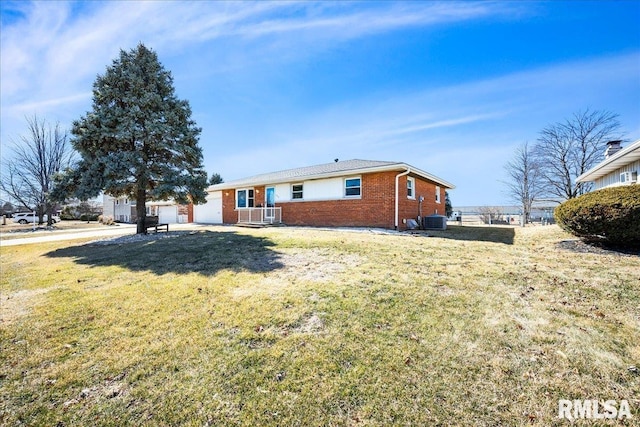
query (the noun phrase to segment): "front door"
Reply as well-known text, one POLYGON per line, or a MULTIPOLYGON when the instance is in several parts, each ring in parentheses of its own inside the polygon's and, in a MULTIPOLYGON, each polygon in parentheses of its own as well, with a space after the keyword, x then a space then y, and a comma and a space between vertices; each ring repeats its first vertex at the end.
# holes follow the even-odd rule
POLYGON ((267 187, 265 191, 266 191, 266 203, 265 218, 266 218, 272 221, 275 217, 275 187, 267 187))

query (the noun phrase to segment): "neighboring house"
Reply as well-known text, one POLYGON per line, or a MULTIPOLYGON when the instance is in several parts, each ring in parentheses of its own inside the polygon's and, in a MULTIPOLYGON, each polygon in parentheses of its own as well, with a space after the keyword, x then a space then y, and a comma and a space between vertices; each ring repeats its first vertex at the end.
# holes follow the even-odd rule
MULTIPOLYGON (((193 222, 193 205, 179 205, 172 201, 151 201, 146 203, 146 214, 159 217, 158 221, 161 223, 173 224, 174 223, 188 223, 193 222)), ((116 222, 135 223, 137 219, 136 206, 136 201, 125 197, 115 198, 104 194, 103 203, 103 215, 112 217, 116 222)))
POLYGON ((103 197, 103 216, 107 217, 111 217, 116 221, 126 223, 135 222, 136 214, 136 202, 124 197, 115 198, 105 194, 103 197))
POLYGON ((594 182, 594 190, 610 187, 624 185, 633 185, 638 183, 638 176, 640 172, 640 139, 625 148, 621 147, 621 141, 611 141, 607 143, 607 148, 605 154, 606 159, 576 179, 577 182, 594 182))
POLYGON ((435 214, 445 215, 445 190, 455 188, 451 183, 405 163, 384 161, 348 160, 313 166, 305 167, 264 174, 210 186, 206 204, 194 207, 194 221, 205 223, 283 223, 289 225, 374 227, 404 229, 408 220, 435 214))
POLYGON ((159 223, 171 224, 176 223, 193 223, 193 204, 184 205, 175 203, 174 201, 152 201, 146 203, 149 214, 154 216, 158 216, 159 223))

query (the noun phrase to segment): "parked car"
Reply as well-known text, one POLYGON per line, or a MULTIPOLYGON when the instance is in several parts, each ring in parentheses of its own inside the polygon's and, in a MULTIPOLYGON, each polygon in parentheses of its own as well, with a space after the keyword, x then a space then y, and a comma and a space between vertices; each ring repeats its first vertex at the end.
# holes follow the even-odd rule
MULTIPOLYGON (((31 212, 25 212, 21 213, 17 213, 13 214, 13 222, 15 223, 26 224, 36 222, 38 222, 38 216, 31 212)), ((60 222, 60 217, 55 214, 52 218, 52 223, 60 222)), ((43 221, 46 222, 48 221, 48 216, 46 213, 43 217, 43 221)))

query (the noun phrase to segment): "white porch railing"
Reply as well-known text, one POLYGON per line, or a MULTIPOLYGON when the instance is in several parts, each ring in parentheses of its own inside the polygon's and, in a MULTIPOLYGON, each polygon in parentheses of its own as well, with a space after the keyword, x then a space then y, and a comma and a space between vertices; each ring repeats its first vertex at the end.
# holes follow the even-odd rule
POLYGON ((237 209, 238 215, 238 223, 259 224, 277 224, 281 223, 281 207, 263 207, 257 208, 241 208, 237 209))

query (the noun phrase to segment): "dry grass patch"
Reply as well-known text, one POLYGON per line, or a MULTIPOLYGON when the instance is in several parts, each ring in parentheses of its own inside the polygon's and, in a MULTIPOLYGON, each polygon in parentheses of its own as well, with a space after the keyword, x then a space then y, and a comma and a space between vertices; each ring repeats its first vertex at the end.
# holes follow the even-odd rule
MULTIPOLYGON (((52 230, 58 233, 69 233, 76 232, 80 230, 106 229, 111 228, 96 222, 92 222, 69 220, 59 222, 49 227, 45 224, 37 224, 34 231, 33 224, 24 224, 13 223, 11 219, 7 219, 7 224, 0 226, 0 240, 10 240, 28 237, 37 237, 51 234, 52 230)), ((120 227, 120 225, 116 225, 112 227, 120 227)))
POLYGON ((51 290, 51 288, 46 288, 42 289, 25 289, 13 292, 6 291, 0 294, 0 324, 9 324, 13 323, 23 316, 27 315, 32 307, 38 304, 39 296, 43 295, 51 290))
POLYGON ((555 227, 530 229, 456 227, 427 236, 285 228, 252 230, 213 228, 164 239, 123 242, 113 245, 51 243, 2 249, 2 296, 34 293, 29 310, 0 325, 0 424, 67 425, 564 425, 557 417, 558 399, 628 399, 635 417, 627 426, 639 419, 640 367, 640 264, 638 256, 614 253, 582 253, 558 245, 569 237, 555 227))

